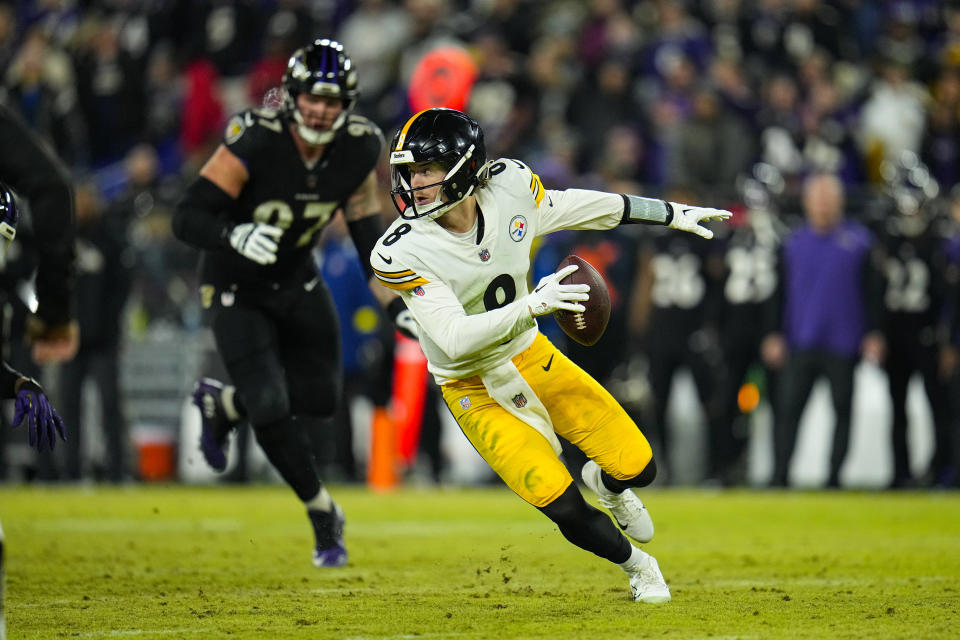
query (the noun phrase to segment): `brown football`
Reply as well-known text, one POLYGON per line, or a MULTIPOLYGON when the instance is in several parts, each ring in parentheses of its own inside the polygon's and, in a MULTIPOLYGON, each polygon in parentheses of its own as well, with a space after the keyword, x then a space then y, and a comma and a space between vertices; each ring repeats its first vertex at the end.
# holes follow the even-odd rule
POLYGON ((576 255, 569 255, 556 267, 558 271, 571 264, 577 264, 579 269, 561 280, 561 284, 586 284, 590 285, 589 299, 582 303, 586 309, 581 314, 562 310, 554 312, 555 319, 564 332, 575 341, 586 346, 594 345, 603 334, 609 320, 611 309, 609 292, 602 276, 591 264, 576 255))

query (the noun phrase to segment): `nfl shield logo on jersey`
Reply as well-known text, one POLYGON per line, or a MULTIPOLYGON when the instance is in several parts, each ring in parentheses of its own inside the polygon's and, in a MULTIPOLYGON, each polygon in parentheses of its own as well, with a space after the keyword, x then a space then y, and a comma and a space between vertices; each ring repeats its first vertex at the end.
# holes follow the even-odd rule
POLYGON ((486 262, 490 259, 491 255, 488 249, 484 248, 479 252, 479 256, 482 262, 486 262))
POLYGON ((471 404, 469 397, 465 396, 459 400, 459 403, 462 409, 466 410, 470 408, 471 404))
POLYGON ((418 296, 422 296, 421 297, 425 295, 425 292, 422 287, 418 286, 417 287, 413 289, 413 293, 418 296))
POLYGON ((512 398, 513 402, 517 408, 522 408, 526 406, 527 402, 525 397, 521 392, 512 398))
POLYGON ((524 216, 520 215, 516 215, 511 219, 509 232, 512 239, 516 242, 520 242, 524 237, 527 230, 526 226, 527 222, 524 216))

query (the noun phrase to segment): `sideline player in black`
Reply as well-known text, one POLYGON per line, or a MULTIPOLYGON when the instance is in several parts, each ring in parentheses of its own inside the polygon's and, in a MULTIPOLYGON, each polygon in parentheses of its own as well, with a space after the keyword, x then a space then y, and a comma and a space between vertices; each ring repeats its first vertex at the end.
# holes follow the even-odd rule
POLYGON ((740 407, 739 392, 753 367, 761 367, 771 412, 776 410, 777 372, 763 364, 760 351, 762 337, 770 332, 768 308, 777 289, 779 244, 787 228, 779 221, 772 196, 761 180, 751 177, 740 180, 740 189, 746 207, 726 225, 720 228, 720 241, 724 249, 725 272, 722 301, 718 306, 720 315, 717 320, 724 365, 719 384, 720 391, 721 417, 716 435, 714 458, 709 462, 710 476, 723 486, 742 484, 746 481, 746 455, 750 434, 749 418, 740 407))
POLYGON ((910 488, 916 483, 909 464, 907 395, 910 379, 915 373, 921 376, 933 418, 935 445, 929 471, 923 479, 930 483, 949 469, 951 417, 948 379, 940 371, 941 350, 947 347, 948 340, 945 311, 948 307, 948 261, 946 242, 932 223, 931 205, 921 189, 905 181, 890 186, 878 233, 882 249, 883 289, 882 327, 887 346, 884 364, 887 373, 893 416, 891 433, 894 467, 890 488, 910 488))
MULTIPOLYGON (((652 405, 649 417, 650 429, 658 446, 658 469, 665 473, 667 482, 676 482, 670 462, 672 441, 667 409, 676 372, 682 368, 688 369, 693 378, 707 425, 708 437, 707 461, 716 460, 716 435, 720 429, 720 407, 715 373, 722 365, 716 327, 709 325, 716 318, 724 268, 720 247, 692 234, 666 234, 658 227, 650 227, 640 242, 637 277, 632 295, 631 332, 649 358, 649 379, 652 395, 652 405)), ((689 202, 693 193, 675 192, 671 200, 689 202)))
MULTIPOLYGON (((39 364, 68 361, 75 355, 79 342, 77 324, 74 320, 72 305, 74 281, 74 225, 72 188, 66 170, 39 138, 7 107, 0 105, 0 148, 10 152, 0 154, 0 177, 29 203, 33 229, 32 243, 37 259, 35 286, 38 305, 35 313, 27 319, 27 338, 32 346, 32 357, 39 364)), ((16 295, 4 287, 1 296, 16 295)))
MULTIPOLYGON (((63 422, 47 398, 44 391, 37 381, 15 370, 4 361, 0 366, 0 399, 15 399, 13 426, 17 427, 26 420, 28 427, 28 439, 31 446, 36 446, 39 451, 43 451, 45 447, 52 451, 58 434, 62 439, 66 440, 66 430, 63 422)), ((9 188, 0 181, 0 243, 2 243, 2 255, 15 236, 19 219, 19 212, 15 198, 9 188)), ((4 555, 4 534, 0 526, 0 638, 5 638, 4 590, 5 582, 4 555)))
MULTIPOLYGON (((343 541, 344 516, 321 482, 308 442, 307 420, 331 417, 341 397, 341 348, 335 304, 310 255, 317 234, 338 210, 342 210, 369 277, 369 256, 383 229, 375 170, 383 145, 382 132, 370 121, 351 112, 357 97, 357 73, 341 44, 323 38, 293 53, 282 79, 284 101, 281 110, 253 109, 232 117, 224 139, 187 190, 172 223, 178 238, 203 250, 200 294, 219 352, 235 387, 204 378, 196 385, 193 400, 202 412, 201 450, 210 466, 221 471, 227 466, 224 450, 230 430, 246 418, 269 460, 305 505, 317 539, 312 561, 316 567, 342 567, 348 558, 343 541)), ((409 315, 399 298, 377 286, 372 289, 396 321, 409 315)))

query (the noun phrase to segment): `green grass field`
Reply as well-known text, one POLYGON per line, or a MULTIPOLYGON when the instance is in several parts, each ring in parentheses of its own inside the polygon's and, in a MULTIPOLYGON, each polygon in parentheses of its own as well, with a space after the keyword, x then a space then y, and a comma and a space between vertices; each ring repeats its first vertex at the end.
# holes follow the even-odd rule
POLYGON ((304 513, 286 488, 135 486, 127 488, 0 488, 0 518, 7 535, 7 621, 9 638, 290 638, 957 638, 960 632, 960 493, 714 492, 661 489, 642 493, 657 525, 657 537, 645 548, 657 557, 674 594, 666 606, 632 603, 625 575, 616 567, 566 543, 548 520, 504 489, 450 490, 406 490, 385 494, 334 486, 332 493, 346 510, 350 564, 344 569, 316 571, 308 561, 312 536, 304 513))

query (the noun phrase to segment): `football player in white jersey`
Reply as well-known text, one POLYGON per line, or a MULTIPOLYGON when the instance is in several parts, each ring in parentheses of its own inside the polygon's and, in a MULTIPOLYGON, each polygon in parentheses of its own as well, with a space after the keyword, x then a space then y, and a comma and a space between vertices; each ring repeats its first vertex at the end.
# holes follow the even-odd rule
POLYGON ((570 542, 618 565, 627 573, 635 601, 651 603, 669 602, 671 594, 654 558, 630 543, 606 516, 586 503, 560 458, 559 434, 591 458, 582 471, 583 479, 630 537, 643 544, 654 534, 653 521, 632 488, 649 485, 657 471, 647 439, 611 395, 538 332, 536 318, 560 309, 583 312, 589 286, 559 284, 575 265, 543 278, 531 293, 527 285, 533 238, 562 229, 609 229, 624 223, 662 224, 709 238, 713 233, 699 224, 704 220, 729 218, 728 211, 695 207, 635 196, 581 190, 549 191, 526 165, 510 158, 487 162, 481 127, 467 115, 450 109, 428 109, 413 116, 398 132, 390 149, 394 201, 401 215, 380 238, 370 258, 380 283, 399 292, 418 324, 420 343, 446 402, 466 437, 511 489, 550 518, 570 542))

